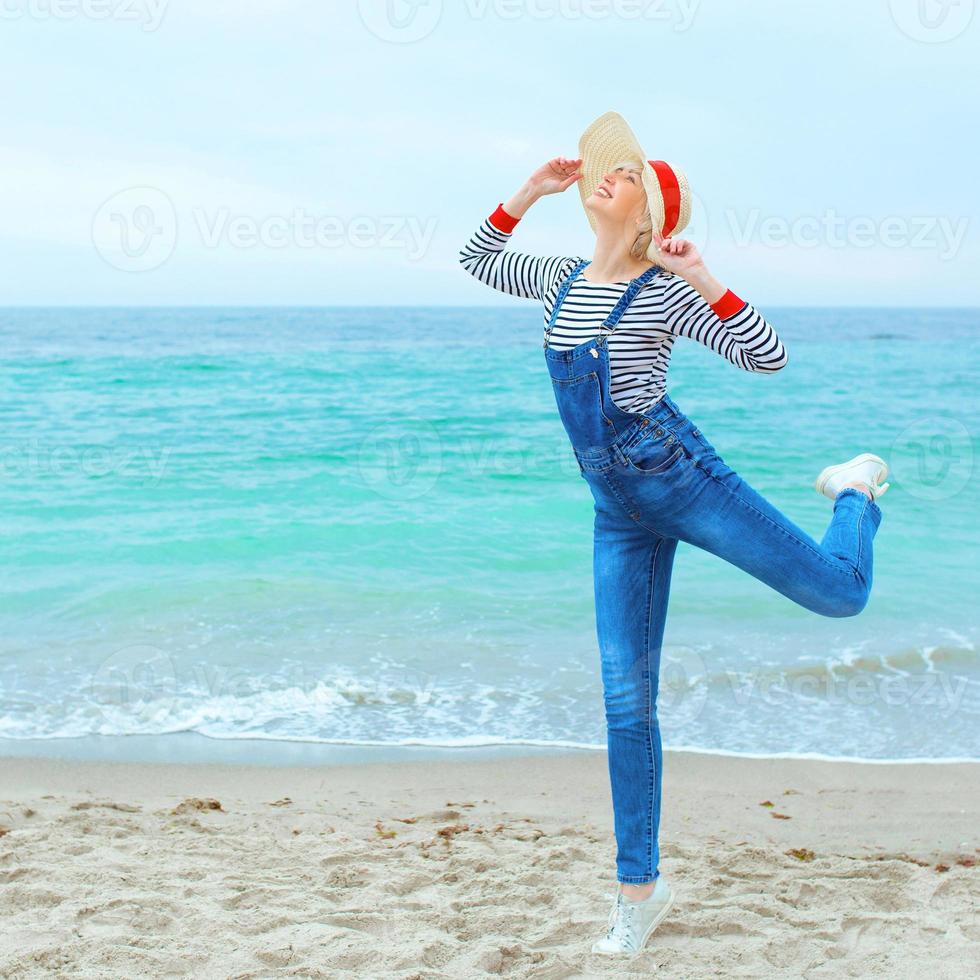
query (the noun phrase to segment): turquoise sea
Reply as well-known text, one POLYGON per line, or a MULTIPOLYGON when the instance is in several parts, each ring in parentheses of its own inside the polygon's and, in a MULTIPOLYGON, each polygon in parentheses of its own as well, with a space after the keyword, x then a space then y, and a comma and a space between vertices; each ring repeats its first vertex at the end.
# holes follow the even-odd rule
MULTIPOLYGON (((537 304, 490 308, 176 309, 21 309, 0 312, 0 753, 29 740, 195 732, 215 740, 259 739, 361 745, 605 747, 592 602, 592 498, 564 438, 543 360, 537 304)), ((870 449, 892 462, 892 478, 875 547, 875 586, 867 609, 855 619, 818 618, 723 561, 682 543, 677 552, 663 658, 660 715, 665 747, 871 759, 980 758, 980 664, 977 607, 980 310, 765 309, 789 348, 790 366, 773 377, 742 372, 691 341, 677 344, 667 389, 732 467, 819 540, 832 508, 811 486, 822 466, 870 449)))

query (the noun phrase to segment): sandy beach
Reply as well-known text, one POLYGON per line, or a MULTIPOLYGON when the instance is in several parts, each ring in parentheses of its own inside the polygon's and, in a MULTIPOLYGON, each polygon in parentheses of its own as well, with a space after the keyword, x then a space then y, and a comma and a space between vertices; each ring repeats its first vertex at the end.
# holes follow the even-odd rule
POLYGON ((661 869, 674 886, 678 901, 645 950, 627 965, 588 952, 602 930, 614 885, 614 849, 604 753, 569 752, 528 758, 390 763, 305 768, 70 762, 54 759, 0 760, 0 975, 12 978, 42 976, 346 977, 449 978, 495 976, 547 978, 639 976, 658 970, 677 977, 964 977, 977 975, 980 926, 979 764, 876 764, 741 758, 683 752, 666 754, 661 869))

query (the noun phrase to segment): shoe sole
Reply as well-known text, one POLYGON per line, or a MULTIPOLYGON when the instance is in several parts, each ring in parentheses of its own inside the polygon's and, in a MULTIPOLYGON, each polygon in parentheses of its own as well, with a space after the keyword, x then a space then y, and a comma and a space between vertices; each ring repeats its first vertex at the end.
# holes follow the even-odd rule
POLYGON ((857 464, 868 461, 872 461, 878 464, 880 468, 879 475, 881 481, 887 477, 887 463, 877 455, 869 453, 863 453, 844 463, 831 465, 824 468, 817 477, 814 486, 818 493, 823 494, 825 485, 831 477, 857 464))
POLYGON ((648 927, 641 939, 637 950, 633 951, 626 951, 613 953, 609 952, 593 950, 597 955, 629 957, 633 957, 639 955, 643 950, 649 938, 666 916, 674 903, 674 893, 672 889, 663 907, 648 927))

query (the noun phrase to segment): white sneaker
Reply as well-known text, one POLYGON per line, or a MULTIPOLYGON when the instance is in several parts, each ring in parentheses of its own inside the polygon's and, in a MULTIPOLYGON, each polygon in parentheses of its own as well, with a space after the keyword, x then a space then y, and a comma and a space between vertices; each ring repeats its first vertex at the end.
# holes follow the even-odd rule
POLYGON ((833 500, 845 485, 854 482, 861 482, 868 486, 874 500, 880 497, 891 484, 881 483, 888 475, 888 466, 882 458, 870 453, 863 453, 844 463, 828 466, 821 471, 814 484, 816 490, 833 500))
POLYGON ((610 894, 606 897, 614 900, 614 905, 609 915, 606 936, 592 944, 592 953, 634 955, 640 951, 653 931, 665 917, 673 902, 673 891, 661 873, 655 882, 655 887, 647 899, 636 902, 629 901, 619 890, 615 895, 610 894))

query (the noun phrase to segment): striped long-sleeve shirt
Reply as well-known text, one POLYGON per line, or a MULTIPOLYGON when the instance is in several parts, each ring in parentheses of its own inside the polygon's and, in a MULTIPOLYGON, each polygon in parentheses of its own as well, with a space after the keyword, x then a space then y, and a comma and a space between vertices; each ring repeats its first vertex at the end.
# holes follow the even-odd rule
MULTIPOLYGON (((775 331, 760 313, 730 291, 711 305, 680 276, 662 271, 642 287, 608 339, 612 398, 626 412, 647 412, 666 392, 666 375, 675 338, 683 336, 701 343, 742 369, 751 372, 774 372, 787 365, 787 352, 775 331)), ((533 256, 506 249, 517 220, 499 206, 480 226, 458 254, 464 268, 482 282, 506 294, 543 301, 545 327, 550 319, 558 288, 581 258, 577 256, 533 256)), ((549 347, 567 350, 597 336, 601 325, 624 292, 629 282, 593 283, 578 276, 569 290, 550 336, 549 347)))

